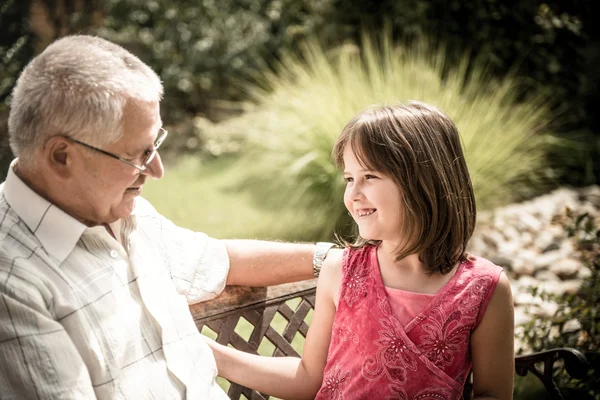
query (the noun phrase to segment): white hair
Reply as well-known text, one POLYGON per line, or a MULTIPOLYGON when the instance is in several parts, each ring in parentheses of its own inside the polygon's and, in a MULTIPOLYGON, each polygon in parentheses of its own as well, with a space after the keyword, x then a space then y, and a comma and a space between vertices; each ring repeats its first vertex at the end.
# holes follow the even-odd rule
POLYGON ((123 111, 127 101, 158 102, 162 97, 163 89, 160 79, 152 70, 138 58, 120 46, 98 37, 77 35, 62 38, 54 42, 28 64, 21 74, 13 91, 9 119, 9 136, 11 149, 17 157, 26 158, 53 136, 64 135, 86 141, 98 146, 113 143, 121 137, 123 111))

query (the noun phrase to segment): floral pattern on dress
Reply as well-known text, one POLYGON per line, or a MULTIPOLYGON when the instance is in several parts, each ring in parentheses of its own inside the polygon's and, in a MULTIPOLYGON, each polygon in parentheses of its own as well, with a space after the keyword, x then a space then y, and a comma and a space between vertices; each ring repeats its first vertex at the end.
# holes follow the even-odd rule
MULTIPOLYGON (((450 398, 451 394, 448 390, 441 388, 427 388, 418 392, 411 400, 446 400, 450 398)), ((396 385, 389 385, 390 395, 386 397, 386 400, 409 400, 409 397, 404 389, 396 385)))
POLYGON ((416 370, 417 364, 413 348, 408 344, 404 340, 390 320, 383 319, 379 322, 384 329, 378 331, 379 337, 374 343, 377 348, 376 356, 369 356, 365 358, 362 367, 364 377, 371 380, 379 379, 384 373, 390 381, 402 384, 406 383, 407 370, 416 370))
POLYGON ((337 364, 336 364, 330 372, 324 376, 322 384, 320 391, 326 398, 334 400, 339 400, 343 399, 343 389, 345 385, 351 376, 352 375, 351 371, 342 371, 337 364))
POLYGON ((332 330, 332 337, 337 337, 341 342, 351 341, 354 343, 359 343, 359 338, 357 334, 351 328, 344 324, 338 324, 334 323, 332 330))
POLYGON ((350 308, 358 299, 367 295, 367 281, 369 277, 369 271, 365 268, 359 268, 355 265, 353 269, 351 266, 345 265, 344 268, 344 275, 346 275, 344 286, 344 293, 343 298, 350 308))
POLYGON ((386 396, 386 400, 408 400, 408 396, 405 390, 399 386, 395 385, 390 385, 389 387, 390 391, 390 395, 386 396))
POLYGON ((460 298, 458 302, 458 307, 463 310, 463 314, 472 315, 474 319, 480 308, 480 303, 486 296, 492 283, 492 278, 489 276, 483 276, 478 278, 468 286, 468 295, 460 298))
POLYGON ((452 312, 447 316, 443 309, 438 308, 431 311, 431 317, 427 321, 423 323, 422 328, 427 334, 420 336, 421 344, 418 346, 428 359, 442 369, 452 364, 456 353, 463 353, 465 347, 468 343, 471 329, 468 318, 463 318, 462 310, 456 310, 452 312))

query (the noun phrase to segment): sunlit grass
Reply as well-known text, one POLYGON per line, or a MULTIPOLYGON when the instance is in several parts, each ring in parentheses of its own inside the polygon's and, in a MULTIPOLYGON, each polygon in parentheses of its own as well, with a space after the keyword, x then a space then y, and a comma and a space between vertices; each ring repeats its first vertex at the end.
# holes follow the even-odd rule
POLYGON ((299 213, 291 211, 270 210, 259 206, 251 200, 251 195, 234 189, 232 182, 238 180, 240 171, 232 166, 233 160, 225 158, 209 163, 202 163, 192 158, 188 158, 171 167, 167 167, 165 175, 160 181, 149 181, 144 189, 144 197, 149 200, 158 211, 178 225, 196 231, 200 231, 216 238, 247 238, 301 241, 315 241, 315 234, 311 227, 312 216, 307 213, 299 213))
POLYGON ((342 203, 343 182, 331 159, 331 149, 343 126, 357 113, 374 104, 391 104, 399 101, 420 100, 441 108, 456 122, 462 137, 479 207, 488 208, 508 202, 527 185, 534 183, 542 170, 546 144, 543 134, 550 118, 546 96, 529 96, 525 101, 521 98, 525 82, 510 76, 500 82, 492 80, 483 61, 465 59, 460 66, 447 66, 443 51, 422 44, 400 47, 394 45, 386 34, 375 38, 366 38, 361 47, 347 46, 332 52, 325 51, 316 41, 307 44, 301 58, 290 56, 284 58, 278 74, 265 77, 264 88, 249 87, 249 93, 256 99, 242 116, 214 128, 222 132, 243 132, 248 135, 254 150, 249 152, 238 183, 252 192, 259 205, 278 210, 295 209, 310 216, 317 233, 327 237, 349 219, 342 203))

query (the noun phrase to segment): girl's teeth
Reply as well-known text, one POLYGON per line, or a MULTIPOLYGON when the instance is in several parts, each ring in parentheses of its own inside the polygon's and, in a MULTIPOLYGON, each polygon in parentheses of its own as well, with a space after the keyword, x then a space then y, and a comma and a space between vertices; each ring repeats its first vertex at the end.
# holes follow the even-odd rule
POLYGON ((361 217, 369 215, 375 212, 375 210, 370 210, 368 211, 360 211, 359 210, 358 215, 361 217))

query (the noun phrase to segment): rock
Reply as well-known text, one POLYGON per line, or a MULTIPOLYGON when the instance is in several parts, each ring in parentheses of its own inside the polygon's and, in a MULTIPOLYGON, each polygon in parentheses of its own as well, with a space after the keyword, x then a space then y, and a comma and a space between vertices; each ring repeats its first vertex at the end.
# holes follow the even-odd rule
POLYGON ((562 282, 558 281, 540 281, 538 287, 540 293, 545 293, 553 295, 560 295, 564 293, 564 289, 562 285, 562 282))
POLYGON ((584 268, 582 268, 578 271, 577 276, 578 279, 583 280, 591 277, 592 273, 592 272, 589 268, 584 266, 584 268))
POLYGON ((502 230, 503 235, 507 242, 518 242, 521 236, 521 232, 518 231, 515 227, 511 226, 505 226, 502 230))
POLYGON ((539 232, 535 238, 534 241, 534 246, 539 249, 544 249, 551 245, 553 242, 554 244, 554 238, 552 232, 551 232, 547 230, 542 230, 544 231, 539 232))
POLYGON ((529 230, 531 232, 540 232, 542 227, 542 223, 536 218, 530 214, 525 212, 521 212, 519 216, 519 220, 518 225, 523 229, 529 230))
POLYGON ((547 268, 553 264, 557 262, 563 258, 562 252, 558 250, 551 251, 542 254, 537 257, 534 263, 535 270, 538 270, 547 268))
POLYGON ((580 261, 572 258, 558 260, 549 267, 552 272, 562 279, 570 279, 576 277, 581 269, 587 269, 584 264, 580 261))
POLYGON ((556 274, 549 270, 540 270, 535 274, 535 278, 539 280, 540 281, 549 281, 560 282, 561 280, 556 274))
POLYGON ((468 245, 468 251, 471 253, 485 257, 486 257, 488 253, 487 246, 483 239, 479 236, 473 236, 469 242, 468 245))
POLYGON ((494 250, 497 250, 500 245, 505 242, 503 235, 499 232, 495 230, 489 229, 483 233, 482 238, 484 242, 494 250))
POLYGON ((549 318, 554 316, 558 310, 558 306, 556 303, 548 301, 544 301, 538 306, 540 311, 536 314, 539 316, 549 318))
POLYGON ((535 296, 528 292, 520 292, 522 293, 517 293, 514 297, 514 303, 517 305, 527 306, 530 305, 536 305, 541 303, 542 301, 539 297, 535 296))
POLYGON ((589 202, 592 206, 596 208, 596 210, 600 209, 600 186, 595 185, 580 189, 580 200, 589 202))
POLYGON ((534 274, 535 272, 535 267, 533 263, 521 260, 515 260, 512 265, 512 270, 516 276, 530 276, 534 274))
POLYGON ((537 286, 538 282, 538 280, 533 277, 529 275, 525 275, 516 280, 516 283, 518 287, 524 290, 526 290, 531 287, 537 286))
POLYGON ((531 232, 522 232, 520 238, 520 242, 521 246, 525 249, 530 247, 533 245, 534 237, 531 232))
POLYGON ((505 268, 509 270, 513 270, 513 261, 511 258, 505 257, 501 255, 495 255, 488 258, 493 263, 497 265, 505 268))
MULTIPOLYGON (((503 268, 509 277, 515 305, 515 327, 520 328, 535 318, 541 319, 555 315, 558 306, 550 300, 552 296, 541 295, 542 291, 551 295, 576 294, 582 282, 591 277, 591 270, 579 260, 580 253, 574 248, 574 241, 567 237, 563 227, 557 223, 553 223, 556 217, 563 217, 566 206, 577 213, 586 212, 595 217, 600 217, 600 185, 576 190, 565 188, 558 189, 550 193, 528 201, 478 213, 477 227, 467 248, 475 254, 482 255, 503 268)), ((564 324, 563 332, 581 332, 581 327, 575 319, 564 324)), ((558 330, 552 334, 560 334, 558 330)))
POLYGON ((542 253, 546 253, 552 251, 561 249, 560 248, 560 242, 559 242, 555 239, 553 239, 553 242, 552 242, 542 249, 542 253))
POLYGON ((582 327, 580 322, 576 319, 573 319, 568 321, 564 324, 562 329, 562 333, 571 333, 579 331, 582 327))
POLYGON ((563 281, 559 284, 562 286, 561 292, 567 294, 576 294, 580 287, 582 282, 578 279, 574 279, 570 280, 563 281))
POLYGON ((528 314, 524 309, 524 307, 515 307, 514 314, 514 318, 515 326, 518 326, 523 325, 529 322, 531 318, 528 314))

